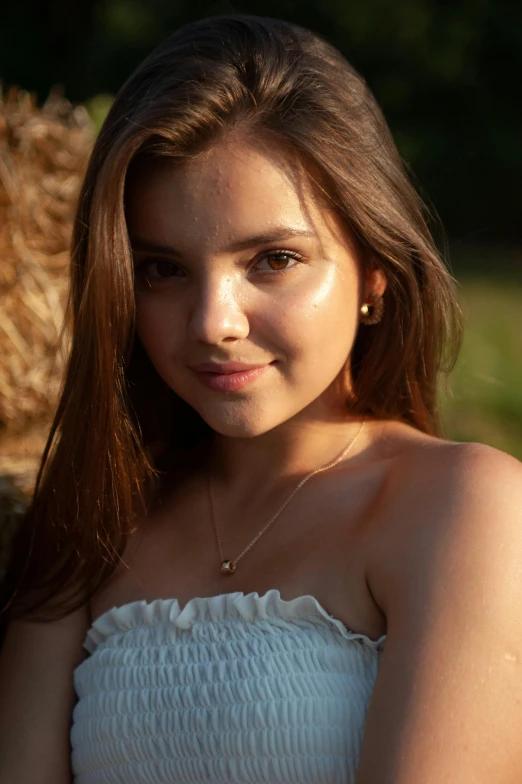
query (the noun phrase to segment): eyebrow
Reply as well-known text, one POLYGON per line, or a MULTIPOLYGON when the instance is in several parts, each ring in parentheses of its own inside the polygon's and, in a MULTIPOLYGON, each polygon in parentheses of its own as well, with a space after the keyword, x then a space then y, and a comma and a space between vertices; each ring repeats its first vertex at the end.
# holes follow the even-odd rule
MULTIPOLYGON (((229 253, 236 252, 254 247, 260 245, 275 242, 279 242, 296 237, 317 237, 316 232, 311 229, 289 227, 285 226, 283 227, 276 227, 268 231, 264 232, 242 239, 238 240, 223 248, 221 252, 229 253)), ((132 249, 139 252, 153 252, 173 256, 182 257, 181 252, 170 246, 166 246, 134 235, 130 237, 132 249)))

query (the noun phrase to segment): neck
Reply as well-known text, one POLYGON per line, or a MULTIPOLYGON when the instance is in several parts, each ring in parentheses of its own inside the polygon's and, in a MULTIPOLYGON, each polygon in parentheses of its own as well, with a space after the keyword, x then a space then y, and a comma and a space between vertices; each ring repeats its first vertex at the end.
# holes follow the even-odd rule
POLYGON ((311 421, 305 426, 301 423, 286 422, 281 426, 261 435, 249 438, 233 438, 216 434, 211 444, 208 466, 213 486, 221 497, 226 494, 227 506, 234 508, 250 507, 267 501, 287 490, 289 485, 297 483, 308 474, 336 460, 353 441, 351 448, 343 459, 351 460, 364 449, 368 441, 368 428, 361 430, 362 421, 347 417, 338 421, 311 421))

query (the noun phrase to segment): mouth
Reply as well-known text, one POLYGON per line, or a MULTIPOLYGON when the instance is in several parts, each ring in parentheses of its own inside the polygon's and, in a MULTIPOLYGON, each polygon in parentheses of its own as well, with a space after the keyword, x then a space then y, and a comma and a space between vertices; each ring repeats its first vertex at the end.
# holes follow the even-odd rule
POLYGON ((250 365, 243 363, 230 362, 219 365, 214 363, 207 363, 191 367, 199 381, 205 386, 216 391, 225 392, 231 392, 236 391, 253 382, 266 372, 272 363, 268 363, 260 365, 250 365))
POLYGON ((254 370, 260 367, 263 367, 270 363, 263 362, 254 364, 231 361, 224 363, 214 363, 216 362, 202 363, 197 365, 191 366, 194 371, 199 372, 207 372, 222 375, 254 370))

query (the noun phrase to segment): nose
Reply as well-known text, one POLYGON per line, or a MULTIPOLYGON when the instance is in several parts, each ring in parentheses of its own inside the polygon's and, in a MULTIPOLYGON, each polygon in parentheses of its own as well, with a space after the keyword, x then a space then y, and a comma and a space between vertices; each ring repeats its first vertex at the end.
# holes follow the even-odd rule
POLYGON ((243 306, 239 294, 235 289, 231 276, 229 275, 219 279, 208 280, 202 284, 194 294, 195 299, 192 305, 189 320, 189 334, 192 339, 211 344, 217 344, 224 341, 242 339, 247 337, 250 331, 249 322, 243 306))

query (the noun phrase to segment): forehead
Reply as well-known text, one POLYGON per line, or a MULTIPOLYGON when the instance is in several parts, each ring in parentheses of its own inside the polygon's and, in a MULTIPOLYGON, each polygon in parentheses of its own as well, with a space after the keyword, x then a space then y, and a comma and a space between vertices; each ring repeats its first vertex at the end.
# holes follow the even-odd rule
POLYGON ((164 159, 142 160, 135 165, 127 187, 126 202, 126 215, 130 233, 156 240, 181 245, 183 241, 201 246, 218 242, 229 242, 240 237, 259 234, 273 226, 289 226, 298 230, 311 230, 324 242, 337 242, 352 247, 353 238, 336 214, 328 209, 312 185, 304 167, 297 165, 279 150, 249 145, 245 141, 229 140, 181 164, 164 159))

